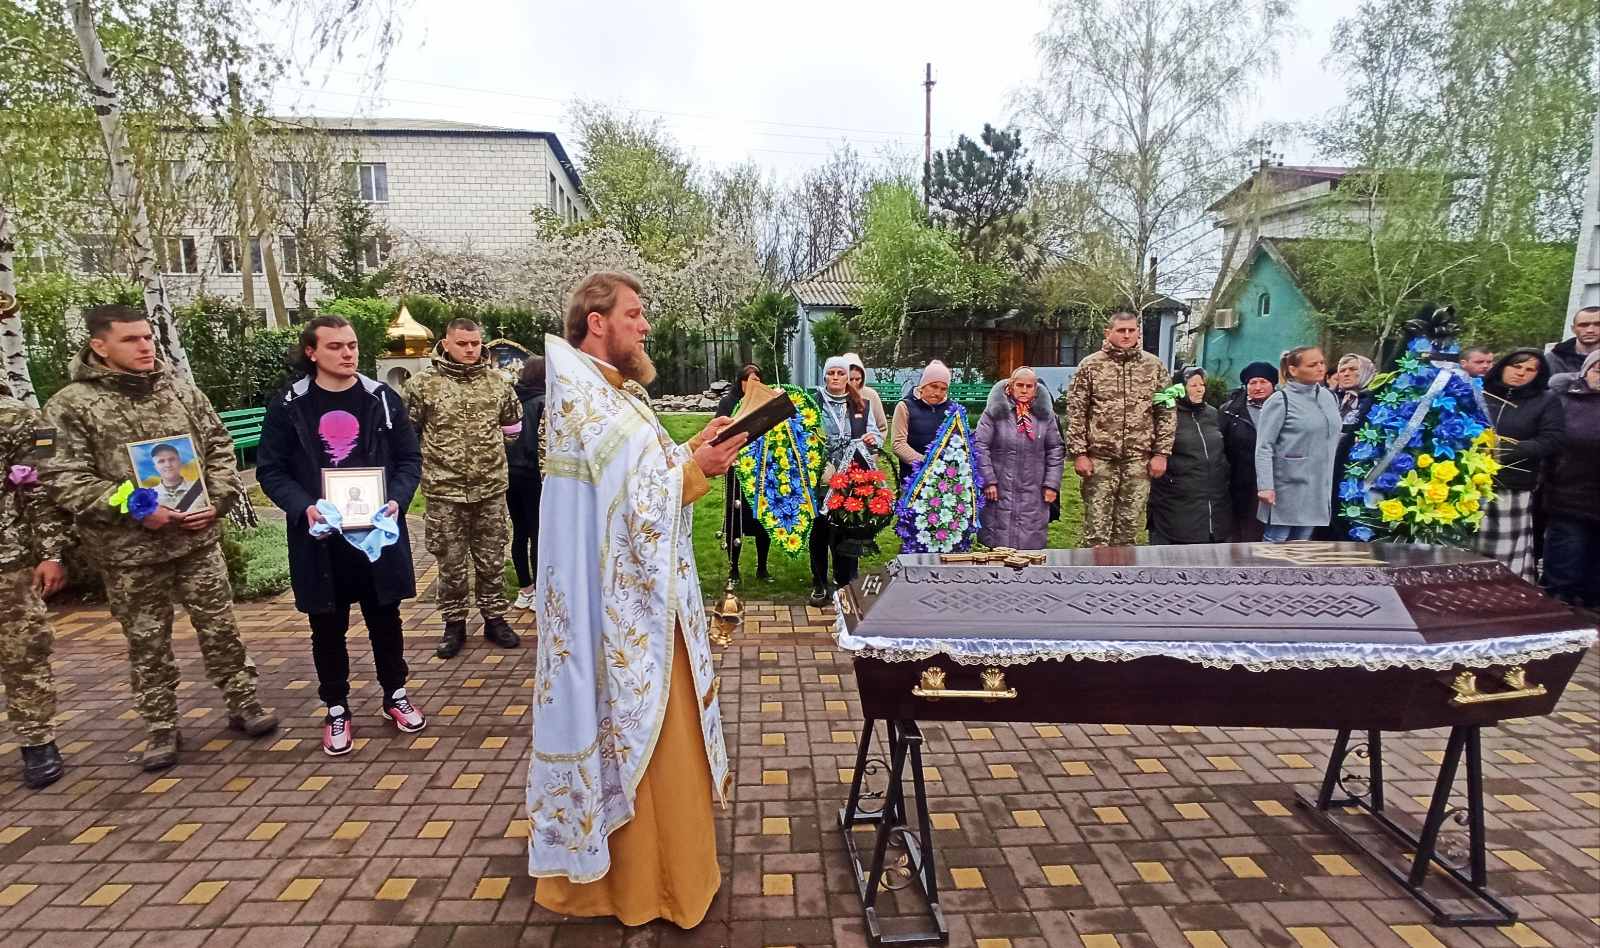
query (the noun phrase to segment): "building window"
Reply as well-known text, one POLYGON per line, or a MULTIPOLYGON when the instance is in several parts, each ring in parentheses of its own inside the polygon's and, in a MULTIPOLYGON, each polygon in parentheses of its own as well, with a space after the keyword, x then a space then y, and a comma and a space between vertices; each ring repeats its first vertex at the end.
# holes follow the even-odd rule
POLYGON ((16 270, 20 274, 47 273, 61 273, 64 269, 64 260, 60 255, 43 246, 36 246, 19 253, 15 257, 16 270))
POLYGON ((116 247, 112 236, 104 234, 81 234, 74 237, 78 250, 78 270, 87 273, 111 273, 118 269, 116 247))
POLYGON ((282 272, 290 274, 297 274, 302 273, 298 241, 297 237, 292 235, 286 235, 281 238, 281 250, 280 259, 282 272))
POLYGON ((308 170, 307 164, 300 162, 274 162, 274 171, 276 187, 280 195, 288 201, 299 203, 306 201, 308 170))
POLYGON ((1261 292, 1258 297, 1258 316, 1266 317, 1271 315, 1271 305, 1270 294, 1266 292, 1261 292))
POLYGON ((368 239, 363 248, 363 265, 367 268, 373 270, 381 269, 388 262, 392 249, 389 238, 376 236, 368 239))
POLYGON ((558 186, 554 173, 549 173, 547 185, 547 205, 552 213, 558 212, 558 186))
POLYGON ((389 199, 386 163, 349 163, 346 167, 352 189, 362 201, 377 203, 387 203, 389 199))
MULTIPOLYGON (((216 238, 220 274, 226 275, 240 275, 239 238, 228 236, 220 236, 216 238)), ((264 274, 264 266, 260 240, 253 237, 250 241, 251 261, 251 272, 255 274, 264 274)))
POLYGON ((200 266, 196 240, 192 237, 161 237, 158 242, 158 265, 163 273, 172 274, 196 274, 200 272, 200 266))

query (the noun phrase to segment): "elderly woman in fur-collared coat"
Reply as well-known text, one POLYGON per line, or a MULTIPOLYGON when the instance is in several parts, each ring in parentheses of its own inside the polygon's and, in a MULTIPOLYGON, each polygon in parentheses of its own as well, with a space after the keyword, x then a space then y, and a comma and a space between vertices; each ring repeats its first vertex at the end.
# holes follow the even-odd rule
POLYGON ((1048 398, 1040 396, 1035 372, 1025 367, 1016 369, 1009 380, 995 384, 975 432, 977 461, 987 499, 983 512, 979 541, 989 546, 1029 550, 1046 548, 1051 505, 1057 498, 1063 473, 1064 445, 1059 425, 1048 398))

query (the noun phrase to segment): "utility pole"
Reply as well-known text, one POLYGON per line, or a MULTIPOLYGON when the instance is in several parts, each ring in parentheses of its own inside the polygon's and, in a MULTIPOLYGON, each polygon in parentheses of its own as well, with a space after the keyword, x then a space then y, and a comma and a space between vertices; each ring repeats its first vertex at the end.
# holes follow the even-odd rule
POLYGON ((924 205, 925 213, 930 209, 932 140, 931 135, 931 95, 935 82, 932 77, 931 62, 926 64, 925 79, 923 84, 925 89, 925 146, 924 183, 924 205))

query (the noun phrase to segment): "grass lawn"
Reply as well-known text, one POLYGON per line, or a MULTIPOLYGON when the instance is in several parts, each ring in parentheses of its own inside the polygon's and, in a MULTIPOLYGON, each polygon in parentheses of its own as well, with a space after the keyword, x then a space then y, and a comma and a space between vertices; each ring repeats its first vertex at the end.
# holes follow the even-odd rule
MULTIPOLYGON (((698 571, 703 589, 708 598, 719 596, 727 580, 728 564, 724 542, 719 538, 724 508, 723 477, 712 478, 712 490, 696 504, 694 520, 694 543, 698 571)), ((792 602, 802 601, 810 594, 811 580, 808 552, 803 549, 798 556, 789 556, 774 548, 770 555, 769 565, 775 582, 768 584, 755 581, 755 551, 753 542, 747 542, 742 553, 743 583, 739 590, 743 597, 792 602)), ((1051 524, 1049 538, 1051 548, 1070 548, 1078 545, 1081 520, 1081 498, 1076 477, 1069 468, 1063 485, 1061 520, 1051 524)), ((678 441, 686 440, 710 419, 711 415, 683 413, 661 415, 666 430, 678 441)), ((876 568, 899 552, 900 541, 891 528, 879 536, 880 554, 863 560, 862 570, 876 568)))

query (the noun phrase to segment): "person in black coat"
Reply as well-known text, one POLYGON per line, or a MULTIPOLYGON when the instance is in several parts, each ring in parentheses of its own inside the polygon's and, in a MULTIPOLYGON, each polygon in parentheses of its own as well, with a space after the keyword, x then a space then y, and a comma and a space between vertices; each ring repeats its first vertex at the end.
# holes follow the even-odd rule
POLYGON ((1514 350, 1498 360, 1484 379, 1484 395, 1488 417, 1497 437, 1497 459, 1503 466, 1494 478, 1495 500, 1486 507, 1477 539, 1477 551, 1505 562, 1512 571, 1532 582, 1535 578, 1534 535, 1534 490, 1538 486, 1543 463, 1561 450, 1564 434, 1564 417, 1560 401, 1547 389, 1551 372, 1539 350, 1526 348, 1514 350))
POLYGON ((300 360, 306 375, 268 403, 258 449, 257 479, 267 496, 286 513, 290 573, 296 608, 308 615, 320 696, 329 708, 324 725, 324 751, 335 756, 353 749, 349 694, 349 663, 345 640, 351 605, 359 603, 373 649, 385 716, 404 732, 422 730, 426 720, 405 693, 408 673, 399 604, 417 594, 405 514, 421 479, 421 450, 400 397, 388 386, 357 373, 358 345, 352 326, 340 316, 318 316, 302 330, 300 360), (400 536, 373 561, 339 536, 311 537, 309 528, 322 519, 315 505, 322 496, 322 474, 325 468, 383 468, 388 512, 397 522, 400 536))
POLYGON ((1376 367, 1371 360, 1358 354, 1348 353, 1340 358, 1335 372, 1330 376, 1329 387, 1338 398, 1341 418, 1341 432, 1335 459, 1330 525, 1313 533, 1313 540, 1350 541, 1349 531, 1354 525, 1340 514, 1343 504, 1338 497, 1339 487, 1345 478, 1344 471, 1348 464, 1348 455, 1354 444, 1356 433, 1363 424, 1374 400, 1374 394, 1367 389, 1376 374, 1376 367))
POLYGON ((1241 387, 1234 391, 1218 412, 1218 427, 1222 435, 1230 472, 1230 499, 1234 522, 1232 542, 1250 542, 1263 540, 1262 525, 1255 515, 1258 508, 1255 471, 1256 427, 1261 406, 1274 390, 1279 380, 1278 369, 1266 362, 1253 362, 1240 372, 1241 387))
MULTIPOLYGON (((725 504, 722 534, 729 556, 729 578, 736 583, 741 582, 740 559, 744 538, 754 538, 757 552, 757 580, 769 583, 773 581, 768 569, 771 538, 754 515, 752 507, 746 503, 734 472, 730 470, 724 478, 725 492, 725 504)), ((745 364, 738 372, 720 401, 714 417, 732 417, 736 407, 743 397, 745 385, 751 380, 761 383, 760 368, 754 364, 745 364)))
POLYGON ((1177 400, 1175 445, 1163 477, 1153 480, 1148 510, 1149 540, 1154 545, 1228 542, 1235 528, 1232 511, 1230 466, 1219 425, 1219 410, 1205 403, 1206 377, 1202 368, 1191 366, 1174 374, 1174 382, 1185 385, 1185 395, 1177 400))
POLYGON ((536 579, 540 504, 542 496, 542 473, 539 449, 543 433, 541 429, 545 398, 545 366, 542 356, 527 359, 514 387, 522 406, 523 423, 517 439, 506 446, 508 462, 508 488, 506 496, 512 527, 512 547, 511 556, 520 589, 513 607, 526 610, 534 608, 536 579))

